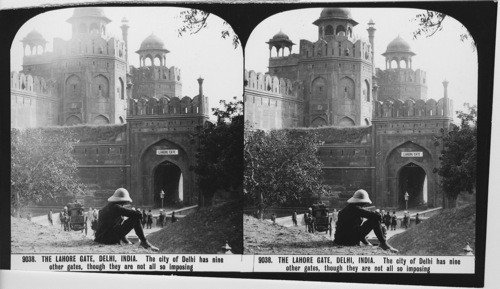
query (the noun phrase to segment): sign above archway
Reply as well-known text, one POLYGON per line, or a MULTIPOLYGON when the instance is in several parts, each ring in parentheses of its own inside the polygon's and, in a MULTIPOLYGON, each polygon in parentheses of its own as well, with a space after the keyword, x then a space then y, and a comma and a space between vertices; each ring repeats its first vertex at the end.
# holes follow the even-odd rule
POLYGON ((421 152, 401 152, 401 157, 423 157, 423 152, 419 151, 421 152))

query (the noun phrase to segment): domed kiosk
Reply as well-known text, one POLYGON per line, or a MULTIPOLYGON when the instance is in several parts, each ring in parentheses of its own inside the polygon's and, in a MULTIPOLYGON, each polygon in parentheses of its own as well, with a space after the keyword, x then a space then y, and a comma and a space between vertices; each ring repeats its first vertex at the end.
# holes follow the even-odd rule
POLYGON ((401 68, 401 61, 405 62, 405 68, 412 68, 412 56, 417 55, 412 51, 411 47, 407 41, 403 39, 399 34, 398 37, 391 41, 388 45, 386 51, 382 54, 386 59, 386 69, 401 68), (398 67, 392 67, 392 62, 396 61, 398 67))
POLYGON ((352 33, 353 27, 359 24, 352 17, 350 8, 324 8, 320 14, 319 18, 312 23, 318 27, 319 38, 322 39, 330 38, 334 36, 338 36, 340 35, 345 36, 349 39, 352 39, 353 35, 352 33))
POLYGON ((140 57, 140 63, 141 67, 146 65, 146 59, 150 59, 153 66, 155 65, 154 60, 158 58, 160 66, 165 66, 166 60, 166 54, 171 52, 165 48, 165 43, 158 37, 153 33, 143 40, 140 46, 140 49, 136 51, 140 57))
POLYGON ((280 51, 281 50, 282 55, 280 56, 284 57, 285 55, 284 54, 285 48, 289 48, 289 54, 291 54, 292 46, 296 44, 289 39, 289 36, 284 33, 281 30, 273 36, 268 42, 266 42, 269 46, 270 56, 271 58, 272 49, 275 48, 276 50, 276 56, 279 57, 280 51))
POLYGON ((26 55, 26 47, 29 47, 30 55, 36 55, 41 54, 45 51, 46 47, 45 47, 47 42, 44 38, 41 33, 40 33, 34 29, 24 37, 21 41, 23 43, 24 53, 25 57, 26 55), (39 50, 39 47, 41 47, 41 50, 39 50))

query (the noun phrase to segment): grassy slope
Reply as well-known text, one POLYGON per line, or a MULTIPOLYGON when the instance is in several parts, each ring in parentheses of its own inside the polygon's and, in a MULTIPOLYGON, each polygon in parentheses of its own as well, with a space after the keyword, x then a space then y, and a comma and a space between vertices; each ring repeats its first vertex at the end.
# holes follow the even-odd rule
POLYGON ((153 233, 148 236, 149 241, 160 248, 160 252, 165 253, 182 253, 215 254, 219 252, 227 240, 229 244, 232 248, 232 252, 240 255, 243 249, 242 238, 243 230, 242 221, 242 209, 241 202, 237 202, 233 201, 212 207, 199 209, 199 211, 189 215, 175 223, 168 223, 164 229, 153 233))
POLYGON ((412 227, 406 231, 391 238, 388 243, 400 250, 400 254, 405 255, 458 255, 462 253, 468 241, 473 251, 475 248, 475 230, 476 208, 474 203, 463 207, 443 211, 442 213, 430 218, 417 226, 412 227))

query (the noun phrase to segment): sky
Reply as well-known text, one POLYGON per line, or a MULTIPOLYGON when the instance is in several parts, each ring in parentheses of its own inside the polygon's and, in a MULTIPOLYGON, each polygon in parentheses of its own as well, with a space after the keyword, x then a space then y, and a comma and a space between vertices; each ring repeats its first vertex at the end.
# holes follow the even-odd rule
MULTIPOLYGON (((182 24, 180 12, 187 9, 169 7, 103 7, 106 16, 112 20, 107 26, 107 34, 122 39, 122 33, 120 28, 123 17, 127 18, 130 26, 128 35, 129 55, 129 64, 138 67, 139 63, 139 56, 135 53, 139 48, 142 41, 152 33, 164 41, 166 49, 170 51, 166 59, 167 67, 176 66, 181 69, 182 85, 182 95, 192 97, 198 94, 198 84, 197 80, 200 76, 205 79, 203 85, 204 95, 209 96, 209 107, 219 107, 219 99, 230 100, 235 96, 241 98, 243 91, 243 59, 241 46, 235 49, 230 39, 222 39, 220 35, 222 29, 228 29, 223 24, 223 19, 211 14, 207 27, 196 34, 179 37, 177 30, 182 24)), ((35 28, 41 33, 48 42, 46 51, 52 51, 53 37, 59 37, 67 40, 71 38, 71 25, 65 21, 73 14, 74 8, 55 10, 38 15, 27 22, 18 31, 11 47, 11 71, 20 71, 22 67, 23 50, 21 40, 35 28)))
MULTIPOLYGON (((417 23, 412 21, 416 15, 426 10, 391 8, 352 8, 351 12, 352 16, 359 24, 354 27, 353 34, 368 41, 367 24, 371 18, 375 23, 375 63, 378 68, 385 69, 385 59, 381 54, 385 52, 388 44, 399 35, 409 43, 412 49, 417 54, 412 59, 412 68, 426 70, 428 85, 428 98, 438 99, 443 97, 443 80, 449 80, 448 93, 454 104, 454 110, 463 110, 463 103, 477 104, 477 53, 472 47, 470 42, 461 42, 459 36, 465 29, 459 22, 450 17, 446 17, 443 30, 428 38, 422 37, 416 40, 413 39, 413 32, 417 27, 417 23)), ((292 53, 298 53, 300 39, 305 39, 313 42, 317 40, 317 26, 311 24, 319 18, 322 8, 310 8, 306 9, 292 10, 273 15, 260 23, 252 32, 245 48, 245 69, 260 72, 267 72, 269 53, 268 45, 265 43, 280 30, 289 36, 292 41, 297 44, 293 46, 292 53)))

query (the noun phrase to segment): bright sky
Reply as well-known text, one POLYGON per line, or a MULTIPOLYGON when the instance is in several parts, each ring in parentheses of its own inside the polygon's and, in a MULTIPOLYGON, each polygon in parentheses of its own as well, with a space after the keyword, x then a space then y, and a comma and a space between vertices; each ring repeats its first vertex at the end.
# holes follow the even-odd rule
MULTIPOLYGON (((170 52, 167 56, 167 67, 176 66, 181 69, 182 83, 182 95, 192 97, 198 94, 198 85, 197 78, 200 76, 204 78, 204 94, 209 97, 210 107, 219 107, 219 99, 231 100, 235 95, 241 99, 243 91, 243 59, 241 46, 235 49, 230 39, 224 39, 220 37, 222 29, 228 29, 223 24, 223 20, 214 15, 210 16, 207 28, 203 29, 198 33, 193 35, 186 34, 182 37, 178 37, 177 29, 183 25, 179 13, 186 9, 169 7, 103 7, 105 15, 113 21, 107 25, 107 34, 121 39, 121 21, 124 16, 129 20, 129 64, 139 67, 139 56, 135 53, 139 48, 142 41, 152 33, 161 38, 170 52)), ((11 71, 20 71, 22 67, 23 48, 20 40, 35 28, 48 41, 47 50, 52 51, 53 37, 59 37, 67 40, 71 38, 71 25, 65 21, 73 14, 74 8, 69 8, 47 12, 34 17, 24 24, 18 32, 11 47, 11 71)))
MULTIPOLYGON (((360 38, 368 40, 367 24, 371 18, 375 23, 375 61, 378 68, 385 69, 385 59, 381 54, 385 52, 388 44, 399 35, 409 43, 412 49, 417 55, 413 57, 412 69, 421 69, 427 71, 428 91, 428 98, 438 99, 443 97, 443 87, 442 82, 445 78, 449 81, 448 92, 449 97, 453 99, 455 111, 463 109, 463 103, 477 104, 477 52, 471 48, 470 42, 461 42, 459 36, 465 30, 459 22, 450 17, 446 17, 443 30, 428 38, 422 37, 414 41, 412 32, 417 28, 417 23, 412 21, 416 15, 426 11, 424 10, 389 8, 353 8, 351 10, 353 19, 359 23, 352 32, 360 38)), ((251 34, 245 50, 245 69, 260 72, 267 72, 269 50, 266 42, 281 30, 296 44, 293 48, 292 53, 298 53, 300 39, 305 39, 313 42, 317 40, 317 27, 311 23, 319 18, 322 8, 311 8, 283 12, 270 17, 259 24, 251 34)))

